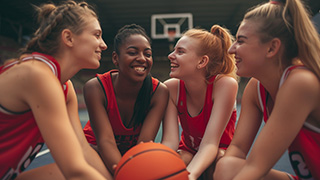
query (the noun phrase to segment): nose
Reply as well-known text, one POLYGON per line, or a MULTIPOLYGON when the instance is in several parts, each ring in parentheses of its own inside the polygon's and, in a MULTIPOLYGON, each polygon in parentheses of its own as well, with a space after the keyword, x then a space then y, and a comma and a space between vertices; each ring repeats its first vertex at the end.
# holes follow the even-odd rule
POLYGON ((102 38, 101 41, 100 47, 102 50, 106 50, 108 47, 102 38))
POLYGON ((174 58, 174 51, 172 52, 168 55, 168 59, 171 60, 175 59, 174 58))
POLYGON ((228 50, 228 53, 231 54, 235 54, 235 43, 233 43, 228 50))
POLYGON ((136 59, 139 63, 145 63, 147 61, 145 56, 143 52, 139 53, 138 54, 138 55, 136 59))

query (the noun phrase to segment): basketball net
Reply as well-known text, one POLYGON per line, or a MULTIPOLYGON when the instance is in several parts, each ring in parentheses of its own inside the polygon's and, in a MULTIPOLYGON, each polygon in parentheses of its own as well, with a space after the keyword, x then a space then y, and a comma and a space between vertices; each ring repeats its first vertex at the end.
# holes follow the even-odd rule
POLYGON ((174 42, 175 38, 176 32, 175 30, 168 30, 168 38, 169 42, 174 42))
POLYGON ((173 51, 174 47, 175 36, 176 34, 176 30, 168 30, 168 34, 169 48, 170 52, 173 51))

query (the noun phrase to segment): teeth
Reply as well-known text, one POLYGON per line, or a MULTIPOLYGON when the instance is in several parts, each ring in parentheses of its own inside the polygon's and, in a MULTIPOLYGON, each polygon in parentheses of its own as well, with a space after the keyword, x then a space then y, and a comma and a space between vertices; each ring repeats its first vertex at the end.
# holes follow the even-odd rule
POLYGON ((146 69, 143 67, 134 67, 134 69, 138 72, 142 72, 146 69))

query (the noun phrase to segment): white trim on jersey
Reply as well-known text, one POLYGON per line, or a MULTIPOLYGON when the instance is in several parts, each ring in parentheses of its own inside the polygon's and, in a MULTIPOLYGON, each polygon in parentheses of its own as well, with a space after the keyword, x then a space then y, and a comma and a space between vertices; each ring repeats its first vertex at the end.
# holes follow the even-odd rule
POLYGON ((306 122, 304 122, 304 126, 317 133, 320 133, 320 128, 319 128, 315 126, 310 123, 306 122))
POLYGON ((264 112, 264 108, 263 103, 261 96, 260 87, 260 81, 257 82, 257 83, 258 97, 260 105, 262 112, 264 112))
POLYGON ((180 81, 182 80, 178 80, 178 84, 177 93, 176 101, 176 105, 177 107, 179 102, 177 101, 179 101, 180 91, 180 81))
POLYGON ((31 55, 33 56, 29 56, 22 59, 22 61, 34 59, 39 60, 47 64, 55 75, 56 76, 58 76, 58 73, 56 65, 53 63, 52 62, 52 61, 43 56, 35 54, 31 55))
MULTIPOLYGON (((58 77, 58 71, 56 65, 50 60, 43 56, 34 54, 33 55, 25 57, 26 58, 21 59, 21 61, 24 61, 34 59, 41 61, 47 64, 54 74, 54 75, 58 77)), ((3 69, 7 69, 7 68, 16 64, 20 63, 20 61, 15 61, 10 63, 6 65, 5 65, 3 69)))

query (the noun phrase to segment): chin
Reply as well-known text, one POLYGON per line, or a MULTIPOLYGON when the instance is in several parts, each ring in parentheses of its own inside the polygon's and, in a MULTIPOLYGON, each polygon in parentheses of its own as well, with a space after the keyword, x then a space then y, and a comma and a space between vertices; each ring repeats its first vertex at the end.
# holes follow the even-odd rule
POLYGON ((100 62, 99 61, 97 62, 93 64, 93 63, 88 67, 85 69, 96 69, 100 67, 100 62))
POLYGON ((174 78, 176 77, 174 75, 171 71, 169 74, 169 77, 174 78))

